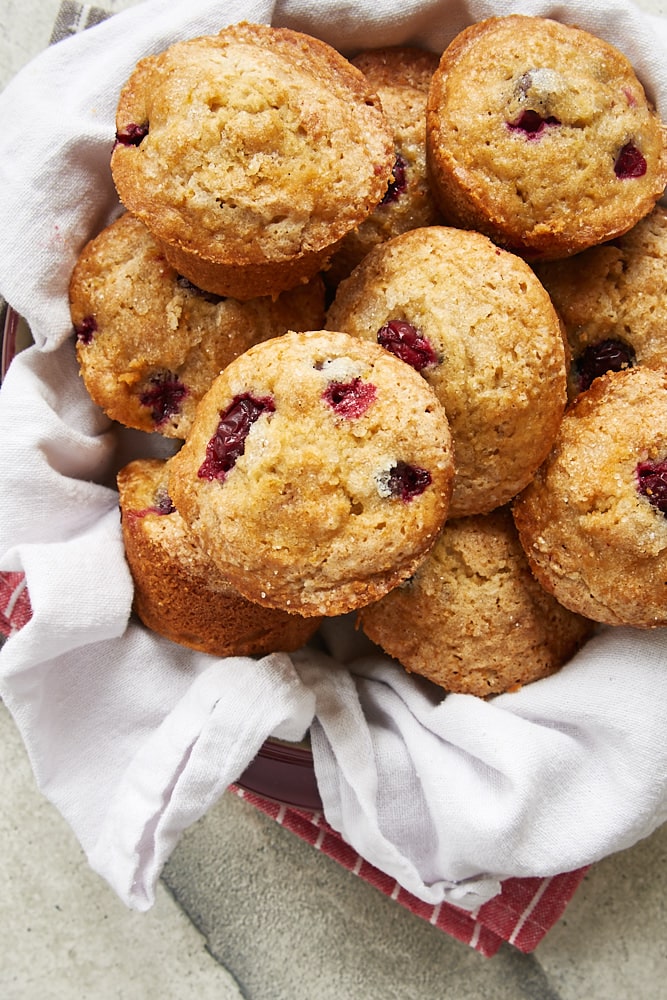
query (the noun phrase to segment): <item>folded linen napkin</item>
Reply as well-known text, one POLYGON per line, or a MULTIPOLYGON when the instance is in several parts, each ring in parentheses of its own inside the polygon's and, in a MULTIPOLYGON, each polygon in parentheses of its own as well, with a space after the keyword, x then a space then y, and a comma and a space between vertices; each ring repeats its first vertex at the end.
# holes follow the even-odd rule
POLYGON ((121 463, 155 448, 153 436, 120 433, 90 402, 77 375, 66 296, 70 270, 82 244, 119 211, 108 168, 117 92, 138 58, 177 39, 212 31, 241 18, 285 25, 316 34, 345 51, 369 44, 414 43, 440 50, 463 25, 494 13, 522 12, 557 16, 593 30, 625 50, 667 118, 667 24, 626 3, 466 2, 460 0, 269 2, 149 0, 47 50, 20 73, 0 97, 0 218, 4 239, 0 255, 0 292, 30 323, 37 345, 14 359, 0 393, 3 472, 0 482, 0 571, 25 574, 33 614, 0 650, 0 692, 21 730, 39 786, 70 823, 92 864, 128 905, 144 910, 152 904, 159 871, 182 832, 238 778, 268 735, 297 741, 310 729, 317 778, 327 821, 362 857, 419 899, 436 906, 444 900, 472 911, 497 894, 504 878, 549 875, 579 868, 646 837, 667 818, 667 638, 664 632, 604 631, 557 675, 487 702, 468 696, 445 694, 367 649, 344 618, 327 623, 328 655, 305 648, 297 654, 220 660, 185 650, 143 629, 131 616, 132 585, 123 556, 113 475, 121 463))

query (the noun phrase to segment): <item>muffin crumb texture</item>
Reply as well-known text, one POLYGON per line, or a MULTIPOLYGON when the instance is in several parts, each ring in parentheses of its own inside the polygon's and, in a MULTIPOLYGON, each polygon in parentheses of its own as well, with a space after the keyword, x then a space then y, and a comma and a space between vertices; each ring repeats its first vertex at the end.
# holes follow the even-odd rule
POLYGON ((447 691, 487 699, 577 667, 577 653, 599 627, 659 628, 667 625, 667 329, 663 291, 667 281, 667 132, 627 56, 604 39, 554 19, 513 14, 468 25, 439 53, 405 43, 342 54, 319 38, 289 29, 240 21, 213 34, 178 41, 138 62, 119 93, 110 167, 121 211, 82 247, 69 284, 70 308, 81 377, 93 402, 131 435, 117 477, 125 549, 135 585, 134 610, 145 626, 182 645, 221 657, 293 650, 315 639, 322 619, 351 613, 366 638, 401 668, 447 691))

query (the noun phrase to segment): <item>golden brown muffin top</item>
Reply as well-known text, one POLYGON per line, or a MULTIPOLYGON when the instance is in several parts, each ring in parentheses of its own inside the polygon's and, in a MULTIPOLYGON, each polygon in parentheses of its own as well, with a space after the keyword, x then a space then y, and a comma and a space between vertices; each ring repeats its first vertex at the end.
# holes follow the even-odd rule
POLYGON ((248 264, 283 260, 330 245, 365 218, 386 192, 393 164, 393 146, 381 106, 362 73, 326 43, 292 30, 242 23, 225 28, 218 34, 175 43, 162 53, 141 60, 122 91, 117 109, 117 140, 110 164, 120 198, 128 209, 142 218, 159 239, 192 250, 220 263, 248 264))
POLYGON ((443 54, 431 85, 427 125, 428 156, 443 210, 485 232, 504 245, 540 256, 561 257, 622 233, 652 208, 667 183, 665 132, 627 58, 612 45, 580 29, 545 18, 513 15, 481 21, 460 33, 443 54))

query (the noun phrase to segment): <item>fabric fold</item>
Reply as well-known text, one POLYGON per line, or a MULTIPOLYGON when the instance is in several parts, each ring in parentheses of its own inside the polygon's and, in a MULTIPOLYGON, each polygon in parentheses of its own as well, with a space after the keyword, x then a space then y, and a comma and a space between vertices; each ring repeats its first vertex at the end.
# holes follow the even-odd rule
POLYGON ((306 648, 293 655, 218 660, 175 645, 145 630, 132 615, 132 582, 124 556, 114 481, 117 468, 133 457, 167 453, 157 436, 121 432, 91 403, 78 376, 67 296, 70 271, 83 244, 121 211, 108 170, 117 95, 138 58, 182 38, 214 31, 237 19, 269 21, 319 35, 346 52, 372 44, 420 44, 439 51, 464 25, 492 14, 520 12, 559 17, 601 34, 627 52, 665 117, 667 113, 667 22, 649 17, 629 2, 549 3, 536 0, 415 0, 399 5, 393 1, 237 0, 148 0, 56 45, 31 62, 0 96, 0 227, 0 294, 29 321, 37 345, 14 359, 0 393, 3 474, 0 478, 0 571, 25 575, 33 616, 7 638, 0 652, 0 693, 20 729, 39 786, 67 819, 93 866, 130 907, 149 908, 159 873, 179 837, 240 776, 268 736, 298 742, 310 728, 316 774, 328 823, 367 861, 426 903, 451 902, 472 912, 499 892, 502 880, 577 870, 648 835, 667 818, 667 638, 664 631, 603 630, 560 673, 487 702, 434 689, 370 647, 348 618, 327 622, 320 635, 327 652, 306 648))

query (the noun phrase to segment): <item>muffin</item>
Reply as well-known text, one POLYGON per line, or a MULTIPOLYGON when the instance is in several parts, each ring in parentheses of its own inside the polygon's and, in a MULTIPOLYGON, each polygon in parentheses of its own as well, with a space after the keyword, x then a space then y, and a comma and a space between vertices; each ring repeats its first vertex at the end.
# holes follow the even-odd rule
POLYGON ((77 337, 77 355, 83 381, 93 400, 112 418, 126 426, 179 439, 185 438, 198 402, 222 369, 234 358, 254 344, 291 330, 320 327, 324 313, 324 287, 320 276, 275 298, 261 297, 243 302, 203 292, 176 272, 166 260, 161 249, 141 221, 126 213, 90 241, 80 254, 70 282, 70 310, 77 337))
POLYGON ((535 260, 566 257, 626 232, 653 208, 667 184, 667 157, 664 128, 626 57, 613 46, 583 30, 545 18, 514 15, 486 19, 463 30, 444 51, 430 88, 427 115, 427 157, 433 189, 447 222, 484 232, 501 245, 535 260))
POLYGON ((380 104, 363 74, 326 43, 296 31, 257 24, 239 23, 223 29, 219 34, 182 41, 140 61, 121 92, 117 110, 117 136, 111 160, 112 175, 122 204, 148 226, 173 267, 196 285, 214 293, 242 298, 277 293, 312 277, 326 263, 338 241, 367 217, 387 191, 394 161, 393 140, 380 104))
POLYGON ((351 272, 373 246, 411 229, 438 223, 441 218, 427 179, 425 138, 426 101, 431 76, 438 64, 438 56, 428 51, 412 47, 389 47, 365 50, 351 60, 366 76, 371 87, 377 92, 393 133, 395 154, 392 180, 381 202, 366 220, 344 237, 325 274, 326 283, 333 288, 351 272))
POLYGON ((167 487, 168 463, 155 459, 141 459, 129 463, 118 474, 122 527, 126 556, 134 581, 134 610, 145 626, 181 645, 217 656, 262 655, 278 651, 292 651, 303 645, 318 627, 318 620, 257 606, 246 600, 231 587, 192 537, 170 500, 167 487))
POLYGON ((223 371, 199 405, 192 429, 181 451, 172 459, 168 490, 185 522, 231 584, 251 601, 307 615, 339 615, 376 599, 411 574, 432 545, 447 516, 453 473, 451 439, 446 415, 431 388, 414 370, 378 346, 335 332, 313 331, 285 335, 252 347, 223 371))
POLYGON ((604 624, 648 628, 667 625, 667 371, 636 367, 599 376, 565 413, 552 453, 514 505, 514 516, 522 544, 537 578, 565 607, 604 624))
POLYGON ((535 265, 536 273, 548 291, 565 326, 572 356, 568 388, 570 399, 587 388, 595 377, 608 371, 639 365, 660 369, 667 360, 667 303, 664 292, 667 285, 667 210, 660 204, 627 233, 611 242, 586 250, 575 257, 535 265))
POLYGON ((411 672, 418 673, 447 690, 483 697, 514 689, 558 671, 591 634, 593 623, 563 608, 534 578, 518 538, 508 506, 487 514, 448 520, 432 551, 409 580, 358 613, 363 632, 411 672))
POLYGON ((550 449, 566 404, 566 366, 562 327, 548 295, 524 259, 500 249, 482 234, 445 227, 429 227, 408 232, 373 249, 338 290, 327 316, 326 326, 381 345, 415 368, 432 387, 447 413, 454 443, 456 470, 450 515, 454 517, 485 513, 507 502, 526 486, 550 449))

